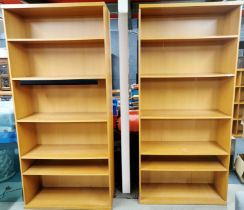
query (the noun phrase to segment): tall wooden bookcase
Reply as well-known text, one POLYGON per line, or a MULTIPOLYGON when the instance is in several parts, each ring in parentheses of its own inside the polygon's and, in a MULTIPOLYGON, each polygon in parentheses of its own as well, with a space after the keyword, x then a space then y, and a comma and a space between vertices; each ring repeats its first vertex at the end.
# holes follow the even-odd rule
POLYGON ((140 164, 139 199, 141 204, 226 204, 228 175, 234 96, 235 76, 237 65, 237 56, 239 39, 241 8, 241 2, 220 2, 212 3, 145 4, 139 7, 139 60, 140 116, 139 130, 140 144, 140 164))
POLYGON ((234 137, 238 138, 243 136, 243 126, 241 123, 242 119, 243 121, 244 107, 244 69, 242 68, 238 69, 237 70, 236 79, 235 94, 234 107, 233 120, 233 124, 232 133, 234 137))
POLYGON ((21 168, 24 196, 25 208, 51 208, 74 209, 111 209, 114 190, 113 165, 113 147, 111 65, 109 19, 109 11, 104 3, 70 3, 62 4, 10 5, 5 6, 3 12, 5 23, 6 40, 9 53, 9 63, 15 108, 21 168))

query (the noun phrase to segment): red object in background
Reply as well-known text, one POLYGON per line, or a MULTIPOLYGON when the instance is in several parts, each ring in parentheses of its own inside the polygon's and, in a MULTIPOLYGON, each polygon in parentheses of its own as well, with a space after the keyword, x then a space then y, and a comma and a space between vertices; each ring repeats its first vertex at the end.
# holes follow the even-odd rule
POLYGON ((79 2, 100 2, 113 3, 117 3, 118 0, 49 0, 49 2, 54 3, 64 3, 79 2))
POLYGON ((1 0, 0 3, 7 4, 22 4, 22 1, 20 0, 1 0))
MULTIPOLYGON (((130 132, 138 132, 139 130, 139 111, 137 110, 130 110, 129 113, 129 122, 130 132)), ((118 123, 118 127, 120 131, 121 129, 121 118, 119 118, 118 123)))

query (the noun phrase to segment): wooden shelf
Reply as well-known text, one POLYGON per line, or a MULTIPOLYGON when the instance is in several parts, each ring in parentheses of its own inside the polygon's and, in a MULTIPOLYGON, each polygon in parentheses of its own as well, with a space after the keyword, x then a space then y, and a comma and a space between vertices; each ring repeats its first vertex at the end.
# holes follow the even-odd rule
POLYGON ((78 38, 62 39, 46 39, 36 38, 18 39, 9 39, 7 40, 8 42, 24 44, 70 44, 68 43, 77 44, 82 43, 86 44, 95 43, 103 43, 104 41, 104 39, 102 38, 92 38, 88 37, 86 38, 81 38, 83 39, 78 38))
POLYGON ((100 163, 94 164, 95 163, 91 164, 92 163, 86 164, 78 164, 76 165, 71 163, 66 165, 64 164, 57 164, 56 162, 52 163, 49 163, 50 161, 43 164, 38 163, 33 165, 22 174, 25 175, 48 175, 46 176, 52 175, 73 176, 79 176, 83 175, 88 176, 107 176, 109 175, 108 166, 105 164, 98 164, 100 163))
POLYGON ((108 157, 108 145, 97 144, 97 145, 88 144, 84 145, 74 145, 68 144, 70 145, 60 144, 53 145, 49 144, 51 145, 38 145, 33 148, 33 149, 22 156, 21 159, 107 159, 108 157))
POLYGON ((35 196, 34 196, 32 200, 25 205, 25 208, 50 208, 71 209, 108 209, 112 207, 109 201, 109 193, 108 188, 91 188, 93 187, 87 188, 64 188, 58 187, 56 188, 45 188, 41 189, 39 193, 35 196))
POLYGON ((207 155, 205 156, 212 155, 227 155, 229 154, 216 143, 213 141, 206 142, 196 141, 160 141, 162 142, 156 141, 142 141, 141 144, 141 155, 193 155, 207 155))
POLYGON ((141 110, 141 119, 231 119, 231 117, 220 111, 214 110, 141 110))
POLYGON ((63 77, 33 77, 32 76, 26 77, 15 77, 11 79, 14 81, 34 81, 47 80, 45 81, 54 80, 58 81, 67 80, 84 80, 88 79, 86 80, 95 79, 106 79, 106 75, 83 75, 85 76, 77 77, 67 77, 69 76, 63 77))
POLYGON ((25 123, 29 123, 31 122, 35 123, 42 122, 52 123, 59 122, 105 122, 107 121, 107 117, 106 113, 100 112, 95 112, 87 113, 89 112, 83 113, 70 113, 66 112, 68 113, 34 113, 28 116, 17 120, 17 122, 25 123))
POLYGON ((212 41, 210 42, 222 41, 226 41, 236 39, 239 37, 236 35, 220 35, 218 36, 213 36, 197 37, 191 36, 193 37, 188 36, 190 37, 149 37, 151 38, 145 37, 141 37, 140 41, 141 39, 142 44, 145 43, 159 43, 176 42, 206 42, 212 41))
POLYGON ((141 74, 140 77, 142 79, 152 78, 152 79, 156 78, 155 79, 159 78, 159 79, 163 78, 167 79, 167 78, 171 79, 178 78, 210 78, 218 78, 233 77, 236 75, 234 74, 217 73, 211 73, 207 74, 201 73, 203 74, 198 73, 200 74, 141 74))
POLYGON ((158 183, 152 184, 147 184, 143 183, 141 189, 141 193, 140 202, 143 204, 207 204, 205 203, 212 204, 219 204, 224 205, 226 203, 216 191, 214 186, 209 184, 162 184, 158 183))
POLYGON ((227 171, 227 170, 217 159, 213 158, 205 160, 197 160, 199 159, 193 160, 146 160, 142 160, 141 165, 141 171, 176 171, 174 172, 181 171, 227 171))

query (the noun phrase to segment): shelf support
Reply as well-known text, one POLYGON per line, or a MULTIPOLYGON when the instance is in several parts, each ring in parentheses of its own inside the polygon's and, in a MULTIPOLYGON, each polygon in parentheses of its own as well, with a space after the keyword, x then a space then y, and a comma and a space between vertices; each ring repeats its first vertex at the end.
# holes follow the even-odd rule
POLYGON ((121 110, 121 145, 122 177, 122 193, 130 193, 130 153, 129 130, 129 105, 128 101, 129 97, 129 62, 128 57, 129 59, 128 38, 128 0, 119 0, 118 3, 118 9, 119 13, 118 18, 119 40, 119 56, 120 78, 120 94, 121 104, 120 102, 121 110))

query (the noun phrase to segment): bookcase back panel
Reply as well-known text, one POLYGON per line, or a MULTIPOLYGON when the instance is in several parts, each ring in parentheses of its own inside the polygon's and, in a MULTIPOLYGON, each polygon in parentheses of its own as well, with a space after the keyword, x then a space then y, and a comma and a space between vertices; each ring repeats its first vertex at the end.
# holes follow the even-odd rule
POLYGON ((223 20, 225 16, 204 15, 200 16, 194 15, 188 15, 184 16, 180 15, 178 16, 160 16, 156 17, 150 16, 142 19, 141 24, 141 38, 148 38, 153 37, 151 38, 160 37, 184 37, 205 36, 210 36, 223 35, 224 33, 223 29, 225 24, 223 20))
POLYGON ((57 124, 53 123, 49 124, 41 123, 40 124, 36 124, 36 130, 37 134, 38 144, 107 144, 107 127, 106 123, 59 123, 57 124))
MULTIPOLYGON (((222 122, 223 129, 229 129, 231 125, 230 120, 142 120, 141 123, 141 140, 144 141, 214 141, 218 138, 218 134, 222 132, 220 125, 220 121, 222 122)), ((221 139, 221 141, 228 141, 226 137, 221 139)))
POLYGON ((212 172, 142 172, 142 183, 213 183, 214 179, 214 173, 212 172))
POLYGON ((38 16, 37 14, 30 16, 25 17, 17 14, 5 11, 6 20, 7 24, 6 30, 8 38, 34 38, 53 39, 51 38, 60 39, 85 38, 104 38, 104 30, 102 14, 99 17, 98 15, 94 16, 89 15, 81 16, 82 12, 72 16, 67 16, 60 14, 56 16, 50 13, 49 16, 38 16), (9 21, 12 24, 8 24, 9 21))
POLYGON ((42 186, 45 187, 108 187, 108 176, 65 176, 41 176, 42 180, 42 186))
MULTIPOLYGON (((32 99, 28 101, 30 107, 33 107, 33 112, 48 113, 56 113, 63 112, 67 113, 84 112, 106 112, 106 98, 105 81, 99 81, 98 85, 59 85, 61 86, 53 85, 38 85, 28 86, 28 89, 26 89, 25 85, 20 85, 17 81, 15 84, 16 91, 25 92, 26 98, 30 95, 32 99)), ((18 110, 22 109, 22 105, 17 102, 16 106, 17 112, 17 119, 18 117, 18 110)))
POLYGON ((73 77, 71 76, 101 75, 105 75, 105 56, 103 47, 103 43, 85 44, 41 44, 25 45, 13 44, 9 43, 9 48, 11 59, 11 69, 13 77, 38 76, 51 76, 60 76, 58 77, 66 76, 73 77), (94 57, 96 58, 94 62, 94 57))
POLYGON ((204 110, 218 110, 222 111, 227 114, 231 114, 232 108, 233 92, 231 88, 234 82, 234 77, 229 79, 223 79, 219 80, 213 79, 169 79, 165 80, 161 79, 154 80, 152 79, 148 79, 142 80, 141 85, 141 110, 204 110), (226 103, 222 103, 224 99, 226 103))
POLYGON ((221 42, 189 42, 155 43, 157 44, 152 43, 148 44, 149 43, 142 44, 141 49, 141 57, 140 74, 194 74, 200 73, 204 74, 209 73, 235 73, 236 61, 234 54, 230 54, 230 50, 237 45, 234 39, 233 41, 221 42))

